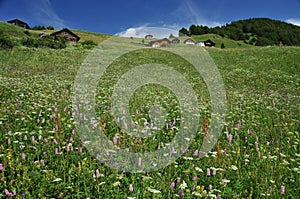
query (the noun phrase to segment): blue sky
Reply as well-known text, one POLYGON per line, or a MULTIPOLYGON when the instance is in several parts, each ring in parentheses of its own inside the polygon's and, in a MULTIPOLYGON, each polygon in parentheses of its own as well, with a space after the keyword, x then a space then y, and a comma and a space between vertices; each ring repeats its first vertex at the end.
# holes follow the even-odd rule
POLYGON ((176 33, 182 26, 187 28, 192 24, 198 24, 211 26, 222 25, 240 19, 244 19, 256 17, 266 17, 289 22, 300 25, 300 0, 153 0, 149 1, 141 0, 110 0, 106 1, 100 0, 87 0, 83 1, 67 0, 0 0, 0 20, 5 21, 16 18, 26 21, 30 26, 39 25, 52 25, 57 29, 65 27, 73 29, 78 29, 111 34, 120 34, 126 36, 144 36, 145 33, 157 34, 165 34, 176 33))

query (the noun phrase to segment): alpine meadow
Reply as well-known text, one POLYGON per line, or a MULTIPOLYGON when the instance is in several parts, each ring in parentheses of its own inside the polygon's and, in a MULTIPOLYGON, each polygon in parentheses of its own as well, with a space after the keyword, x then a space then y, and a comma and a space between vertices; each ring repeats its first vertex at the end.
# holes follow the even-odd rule
MULTIPOLYGON (((268 26, 279 30, 271 36, 276 42, 270 39, 265 39, 269 36, 260 32, 250 33, 257 23, 273 23, 265 19, 240 21, 219 29, 208 29, 198 26, 199 34, 195 34, 185 28, 181 29, 180 43, 154 48, 148 46, 155 38, 148 39, 119 37, 79 30, 70 30, 80 38, 79 43, 71 44, 63 38, 54 39, 56 30, 44 28, 42 37, 38 28, 28 30, 0 21, 0 198, 137 198, 298 198, 300 194, 300 66, 299 27, 285 26, 278 22, 268 26), (110 167, 88 151, 79 133, 76 117, 87 121, 86 129, 100 128, 117 151, 124 150, 134 153, 149 153, 165 149, 174 137, 179 133, 180 125, 184 120, 176 94, 166 87, 156 84, 143 85, 134 91, 128 103, 131 119, 140 126, 150 126, 153 109, 157 103, 164 109, 162 128, 155 134, 146 138, 130 135, 127 128, 118 125, 116 119, 112 114, 112 103, 110 99, 114 92, 113 87, 126 72, 139 65, 160 63, 183 75, 194 91, 198 102, 195 106, 198 110, 199 125, 193 141, 180 157, 163 168, 150 172, 128 172, 110 167), (103 49, 102 42, 114 37, 118 38, 120 47, 132 46, 141 48, 127 53, 117 58, 110 64, 97 85, 97 89, 94 96, 96 117, 91 120, 74 106, 74 84, 78 71, 90 53, 97 48, 103 49), (203 140, 207 135, 211 126, 212 112, 211 95, 204 80, 187 60, 165 49, 180 48, 206 51, 215 64, 222 78, 226 92, 226 112, 221 133, 211 151, 201 155, 203 140), (213 47, 183 44, 188 37, 196 43, 211 40, 217 44, 213 47), (280 26, 297 30, 290 41, 285 31, 279 31, 280 26), (243 35, 239 38, 232 35, 234 31, 243 35), (299 43, 291 45, 294 40, 299 43)), ((197 26, 193 25, 190 29, 197 32, 197 26)))

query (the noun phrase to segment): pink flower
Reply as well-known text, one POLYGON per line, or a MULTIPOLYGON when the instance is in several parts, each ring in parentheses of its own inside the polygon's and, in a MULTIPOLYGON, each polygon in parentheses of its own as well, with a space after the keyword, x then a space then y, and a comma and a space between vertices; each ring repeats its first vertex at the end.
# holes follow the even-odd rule
POLYGON ((22 155, 22 160, 25 160, 26 156, 23 152, 22 154, 21 157, 22 155))
POLYGON ((113 138, 113 142, 116 146, 118 139, 119 138, 115 135, 113 138))
POLYGON ((59 154, 58 149, 59 148, 55 148, 55 154, 58 155, 59 154))
POLYGON ((280 192, 282 195, 285 194, 285 186, 281 186, 280 192))
POLYGON ((194 156, 198 156, 199 152, 198 149, 196 149, 193 154, 194 156))
POLYGON ((173 189, 174 189, 175 185, 175 182, 173 182, 170 184, 170 188, 173 189))
POLYGON ((157 148, 157 150, 160 150, 160 143, 157 148))
POLYGON ((259 150, 258 152, 258 159, 262 158, 261 157, 261 154, 259 150))
POLYGON ((212 190, 212 185, 210 184, 208 189, 211 190, 212 190))
POLYGON ((194 182, 197 178, 197 175, 194 175, 192 179, 194 182))
POLYGON ((180 177, 177 177, 177 183, 180 183, 181 179, 180 177))
POLYGON ((12 197, 12 193, 10 193, 6 188, 4 191, 6 196, 11 197, 12 197))
POLYGON ((130 184, 129 187, 130 192, 133 192, 134 189, 132 184, 130 184))
POLYGON ((41 160, 41 165, 44 166, 45 166, 44 160, 41 160))
POLYGON ((217 169, 215 167, 213 170, 213 174, 211 175, 215 176, 217 171, 217 169))
POLYGON ((96 178, 99 178, 101 175, 98 169, 96 169, 96 178))
POLYGON ((233 135, 231 133, 229 136, 229 142, 231 142, 233 137, 233 135))
POLYGON ((208 176, 212 175, 210 174, 210 170, 211 169, 207 168, 207 176, 208 176))
POLYGON ((23 139, 26 140, 28 139, 26 134, 23 139))
POLYGON ((1 163, 0 165, 0 171, 4 170, 3 169, 3 165, 1 163))
POLYGON ((11 143, 10 137, 7 142, 9 146, 11 143))

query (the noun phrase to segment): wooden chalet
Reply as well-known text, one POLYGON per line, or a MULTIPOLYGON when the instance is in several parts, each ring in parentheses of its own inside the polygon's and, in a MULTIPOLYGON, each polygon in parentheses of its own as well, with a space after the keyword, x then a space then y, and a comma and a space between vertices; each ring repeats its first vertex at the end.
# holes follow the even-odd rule
POLYGON ((174 44, 179 44, 180 42, 181 41, 177 38, 175 38, 171 41, 173 45, 174 44))
POLYGON ((153 37, 154 36, 149 34, 145 36, 145 39, 152 39, 153 37))
POLYGON ((164 39, 158 40, 153 41, 149 42, 149 46, 154 48, 163 47, 169 47, 171 43, 171 41, 169 39, 165 38, 164 39))
POLYGON ((185 40, 184 43, 185 44, 191 45, 195 45, 196 43, 193 39, 189 38, 185 40))
POLYGON ((209 39, 205 41, 204 40, 204 45, 208 47, 215 47, 216 43, 215 43, 209 39))
POLYGON ((7 21, 7 23, 9 23, 25 29, 30 29, 29 25, 23 21, 22 21, 18 19, 14 19, 14 20, 7 21))
POLYGON ((63 38, 71 44, 77 44, 80 39, 80 37, 68 29, 66 28, 65 28, 61 30, 53 33, 49 35, 52 36, 56 41, 56 39, 63 38))

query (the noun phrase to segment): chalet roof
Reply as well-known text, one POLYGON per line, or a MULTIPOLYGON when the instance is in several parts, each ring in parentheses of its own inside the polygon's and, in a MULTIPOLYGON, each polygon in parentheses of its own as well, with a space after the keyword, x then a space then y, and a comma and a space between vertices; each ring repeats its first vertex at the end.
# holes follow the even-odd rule
POLYGON ((217 45, 216 44, 216 43, 209 39, 203 42, 206 44, 209 43, 213 46, 217 45))
POLYGON ((151 45, 155 43, 158 43, 164 41, 168 42, 170 45, 171 41, 169 39, 165 38, 163 39, 157 40, 149 42, 149 45, 151 45))
POLYGON ((189 38, 185 40, 184 43, 188 42, 192 42, 197 43, 191 38, 189 38))
POLYGON ((73 36, 77 38, 78 41, 80 38, 80 37, 67 28, 65 28, 63 29, 58 31, 51 34, 50 35, 50 36, 54 36, 63 32, 66 32, 73 36))
POLYGON ((17 19, 15 19, 7 21, 7 23, 14 24, 21 24, 25 25, 26 29, 30 29, 30 26, 25 22, 21 20, 17 19))

